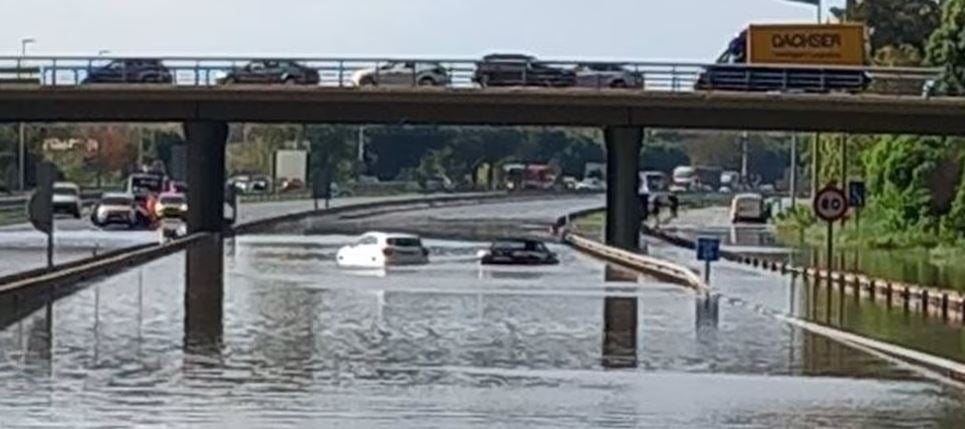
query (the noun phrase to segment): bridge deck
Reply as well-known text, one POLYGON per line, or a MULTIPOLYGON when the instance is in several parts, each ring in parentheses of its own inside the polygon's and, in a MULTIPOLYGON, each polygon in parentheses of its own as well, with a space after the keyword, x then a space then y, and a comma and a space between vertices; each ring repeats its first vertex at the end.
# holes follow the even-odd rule
POLYGON ((151 85, 108 85, 65 87, 45 87, 30 85, 0 85, 0 121, 159 121, 214 120, 262 122, 363 123, 397 123, 677 127, 692 128, 942 134, 965 134, 965 98, 925 98, 909 96, 826 94, 791 94, 712 92, 681 92, 574 89, 491 88, 483 89, 387 88, 361 90, 352 88, 306 88, 279 86, 221 87, 190 87, 151 85))

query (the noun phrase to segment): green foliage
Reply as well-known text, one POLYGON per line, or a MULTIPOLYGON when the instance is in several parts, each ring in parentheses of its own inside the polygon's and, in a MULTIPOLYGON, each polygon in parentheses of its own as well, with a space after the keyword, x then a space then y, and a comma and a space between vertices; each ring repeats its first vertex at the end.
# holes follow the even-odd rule
POLYGON ((941 24, 928 41, 927 52, 927 61, 930 65, 942 68, 941 76, 936 84, 935 91, 940 94, 951 95, 965 95, 965 0, 945 0, 941 24))
POLYGON ((936 0, 870 0, 866 1, 848 1, 846 8, 832 8, 832 14, 840 21, 853 21, 865 23, 869 30, 871 51, 877 65, 886 65, 889 60, 895 60, 895 54, 900 54, 905 65, 917 65, 921 63, 908 63, 916 58, 920 61, 928 38, 939 24, 941 17, 941 9, 940 2, 936 0), (881 55, 883 51, 889 53, 881 55))

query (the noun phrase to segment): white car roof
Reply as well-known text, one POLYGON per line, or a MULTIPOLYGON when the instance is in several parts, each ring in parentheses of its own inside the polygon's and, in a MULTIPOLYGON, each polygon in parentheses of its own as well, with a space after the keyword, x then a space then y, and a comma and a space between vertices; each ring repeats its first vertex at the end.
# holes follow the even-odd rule
POLYGON ((66 188, 79 189, 79 187, 77 184, 70 182, 55 182, 52 187, 61 188, 66 188))
POLYGON ((134 195, 130 193, 110 192, 102 194, 102 198, 124 198, 133 199, 134 195))
POLYGON ((734 196, 734 200, 741 199, 756 199, 760 200, 764 198, 761 194, 753 193, 743 193, 734 196))
POLYGON ((380 241, 384 241, 388 239, 395 238, 402 238, 419 239, 419 236, 411 234, 396 233, 378 232, 369 232, 362 235, 364 237, 375 237, 380 241))

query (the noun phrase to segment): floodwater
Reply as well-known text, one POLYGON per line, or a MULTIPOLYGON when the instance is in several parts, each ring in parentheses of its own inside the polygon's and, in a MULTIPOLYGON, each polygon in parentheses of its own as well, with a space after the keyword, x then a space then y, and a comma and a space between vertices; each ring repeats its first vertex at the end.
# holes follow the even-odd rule
POLYGON ((556 267, 480 268, 472 257, 483 243, 429 240, 433 264, 384 272, 343 271, 334 266, 334 252, 351 239, 347 236, 244 236, 226 244, 226 282, 222 340, 211 349, 184 348, 184 255, 176 255, 92 285, 0 329, 0 427, 414 427, 949 427, 962 427, 965 405, 961 392, 915 372, 799 330, 753 310, 695 296, 692 292, 650 279, 621 276, 596 261, 558 247, 563 263, 556 267))

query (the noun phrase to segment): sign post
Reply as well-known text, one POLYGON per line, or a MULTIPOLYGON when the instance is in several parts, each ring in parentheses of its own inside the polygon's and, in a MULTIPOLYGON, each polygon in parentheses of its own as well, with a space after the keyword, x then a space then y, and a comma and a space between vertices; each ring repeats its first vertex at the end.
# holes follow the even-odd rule
POLYGON ((855 218, 856 228, 860 230, 860 215, 863 208, 866 204, 866 187, 864 181, 850 181, 848 188, 848 200, 849 206, 855 209, 855 218))
POLYGON ((697 261, 705 261, 704 278, 706 283, 710 284, 711 267, 711 263, 720 260, 720 241, 718 238, 708 237, 699 237, 697 243, 697 261))
POLYGON ((28 218, 35 229, 46 234, 47 238, 47 247, 46 251, 47 267, 50 268, 53 266, 54 231, 53 208, 53 186, 56 176, 56 170, 52 163, 44 162, 37 165, 36 188, 28 203, 28 218))
POLYGON ((833 224, 844 217, 848 208, 848 201, 847 197, 842 190, 833 185, 828 185, 818 192, 813 202, 815 215, 819 218, 827 223, 827 269, 829 274, 827 280, 829 291, 832 286, 833 256, 833 224))

